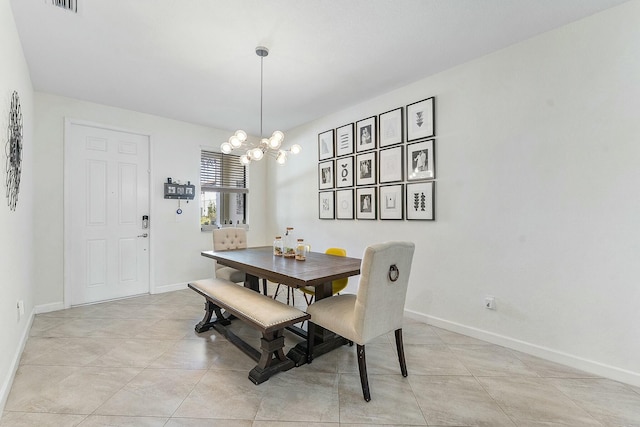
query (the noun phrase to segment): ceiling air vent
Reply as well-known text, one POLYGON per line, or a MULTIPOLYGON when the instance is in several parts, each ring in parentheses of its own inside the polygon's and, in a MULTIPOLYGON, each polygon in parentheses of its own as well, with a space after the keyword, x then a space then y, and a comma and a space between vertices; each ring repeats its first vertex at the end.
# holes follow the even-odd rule
POLYGON ((77 0, 51 0, 53 5, 72 12, 77 13, 77 0))

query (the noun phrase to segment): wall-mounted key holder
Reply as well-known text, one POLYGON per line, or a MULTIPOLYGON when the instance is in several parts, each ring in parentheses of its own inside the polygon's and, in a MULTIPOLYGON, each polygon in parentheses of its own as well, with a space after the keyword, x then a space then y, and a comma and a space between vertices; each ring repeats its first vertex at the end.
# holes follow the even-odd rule
POLYGON ((192 185, 189 180, 186 184, 182 184, 174 183, 172 179, 168 178, 166 183, 164 185, 164 199, 183 199, 190 200, 194 199, 195 195, 195 185, 192 185))

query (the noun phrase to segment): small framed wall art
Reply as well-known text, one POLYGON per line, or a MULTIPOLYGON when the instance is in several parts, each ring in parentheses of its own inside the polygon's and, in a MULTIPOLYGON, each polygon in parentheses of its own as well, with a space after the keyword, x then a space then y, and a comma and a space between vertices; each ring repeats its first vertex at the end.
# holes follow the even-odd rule
POLYGON ((334 160, 327 160, 329 161, 320 162, 318 165, 318 175, 319 189, 321 190, 334 188, 334 160))
POLYGON ((356 189, 356 218, 360 220, 375 220, 377 211, 376 197, 377 187, 364 187, 356 189))
POLYGON ((342 156, 354 153, 354 146, 353 131, 354 127, 353 123, 351 123, 340 127, 336 129, 336 156, 342 156))
POLYGON ((318 150, 319 160, 325 160, 334 157, 334 130, 332 129, 318 134, 318 150))
POLYGON ((354 219, 353 198, 353 189, 348 189, 346 190, 340 190, 336 191, 336 219, 354 219))
POLYGON ((423 141, 410 144, 407 145, 407 153, 406 157, 407 167, 407 181, 435 179, 435 164, 434 141, 432 138, 431 140, 423 141))
POLYGON ((334 191, 325 191, 323 192, 319 192, 319 219, 335 219, 334 206, 334 191))
POLYGON ((402 158, 403 150, 403 146, 396 146, 383 150, 379 150, 379 160, 378 158, 379 166, 379 183, 387 183, 401 181, 403 180, 403 163, 402 158))
POLYGON ((429 182, 409 183, 406 186, 406 193, 407 191, 406 204, 407 220, 434 220, 434 191, 435 181, 427 181, 429 182))
POLYGON ((356 132, 357 138, 356 151, 359 152, 375 149, 377 140, 376 135, 377 131, 376 124, 376 117, 374 116, 356 122, 356 132))
POLYGON ((419 139, 427 138, 435 136, 435 114, 434 97, 432 97, 427 99, 407 105, 406 110, 407 132, 407 142, 415 141, 419 139))
POLYGON ((380 219, 385 220, 403 220, 403 196, 404 184, 397 184, 395 185, 379 186, 380 214, 380 219))
POLYGON ((372 152, 369 152, 357 155, 356 158, 356 185, 360 186, 363 185, 371 185, 376 183, 376 151, 372 152))
POLYGON ((397 144, 403 142, 403 108, 401 107, 379 115, 379 147, 382 148, 388 146, 397 144))
POLYGON ((352 187, 354 184, 354 156, 345 157, 336 159, 336 188, 352 187))

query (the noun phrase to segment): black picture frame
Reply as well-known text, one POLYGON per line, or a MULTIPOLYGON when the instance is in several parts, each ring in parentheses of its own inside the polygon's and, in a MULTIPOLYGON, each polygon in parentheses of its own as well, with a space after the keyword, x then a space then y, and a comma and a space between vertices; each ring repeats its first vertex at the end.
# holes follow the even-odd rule
POLYGON ((335 150, 336 157, 348 155, 354 153, 354 123, 350 123, 339 127, 336 129, 335 144, 336 149, 335 150))
POLYGON ((356 122, 356 152, 362 152, 375 149, 377 146, 377 116, 373 116, 356 122))
POLYGON ((425 182, 406 183, 406 212, 407 220, 435 220, 435 181, 423 181, 425 182))
POLYGON ((320 191, 319 194, 319 198, 318 211, 319 219, 335 219, 335 198, 334 191, 320 191))
POLYGON ((430 138, 435 136, 435 97, 431 97, 411 104, 406 105, 406 120, 407 142, 415 141, 421 139, 430 138))
POLYGON ((361 186, 372 185, 376 184, 377 171, 376 158, 376 151, 372 151, 356 155, 356 185, 361 186))
POLYGON ((407 181, 426 180, 430 180, 435 179, 435 140, 430 139, 409 144, 407 144, 406 155, 406 163, 407 181))
POLYGON ((379 147, 381 148, 401 143, 403 142, 404 128, 403 126, 404 122, 404 111, 402 106, 379 115, 379 130, 378 135, 379 147))
POLYGON ((404 184, 395 184, 393 185, 379 186, 379 216, 381 220, 404 220, 404 184))
POLYGON ((377 187, 362 187, 356 189, 356 218, 359 220, 373 220, 377 219, 377 187))
POLYGON ((404 177, 403 170, 403 145, 398 145, 393 147, 379 150, 378 155, 378 182, 381 184, 403 181, 404 177))
POLYGON ((353 201, 354 189, 346 189, 342 190, 335 190, 335 213, 336 219, 341 220, 350 220, 354 219, 354 205, 353 201))
POLYGON ((324 160, 332 158, 335 156, 335 134, 334 129, 332 129, 318 134, 318 156, 319 160, 324 160))
POLYGON ((348 156, 335 159, 335 188, 341 188, 350 187, 354 186, 354 156, 348 156))
POLYGON ((329 161, 320 162, 318 165, 318 186, 319 190, 324 190, 334 188, 335 179, 334 164, 334 160, 327 160, 329 161))

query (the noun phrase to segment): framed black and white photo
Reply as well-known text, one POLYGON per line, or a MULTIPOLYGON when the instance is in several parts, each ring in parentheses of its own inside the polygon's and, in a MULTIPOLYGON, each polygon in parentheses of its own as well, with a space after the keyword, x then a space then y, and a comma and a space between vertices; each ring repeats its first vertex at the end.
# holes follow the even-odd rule
POLYGON ((406 186, 406 211, 408 220, 434 220, 434 191, 435 181, 427 181, 429 182, 409 183, 406 186))
POLYGON ((356 122, 356 132, 357 138, 356 151, 359 152, 375 149, 377 140, 376 136, 377 132, 376 123, 376 117, 374 116, 356 122))
POLYGON ((334 130, 332 129, 318 134, 318 150, 319 160, 323 160, 328 159, 334 157, 334 130))
POLYGON ((325 191, 323 192, 319 192, 319 219, 335 219, 334 206, 334 191, 325 191))
POLYGON ((353 123, 351 123, 340 127, 336 129, 336 156, 341 156, 355 153, 354 152, 354 144, 353 131, 354 127, 353 123))
POLYGON ((371 185, 376 183, 376 151, 372 152, 369 152, 357 155, 356 158, 356 185, 360 186, 363 185, 371 185))
POLYGON ((377 206, 376 199, 377 187, 364 187, 356 189, 356 218, 360 220, 375 220, 377 217, 377 206))
POLYGON ((347 157, 339 158, 335 160, 336 176, 336 188, 351 187, 354 185, 354 156, 349 156, 347 157))
POLYGON ((383 186, 379 187, 379 205, 380 219, 385 220, 403 220, 403 184, 393 185, 383 186))
POLYGON ((397 144, 403 142, 403 108, 401 107, 379 115, 379 147, 382 148, 388 146, 397 144))
POLYGON ((407 173, 407 181, 418 180, 426 180, 435 178, 435 156, 434 147, 435 141, 432 139, 430 140, 407 144, 407 153, 406 157, 407 173))
POLYGON ((403 146, 396 146, 396 147, 380 150, 378 159, 379 175, 379 183, 387 183, 401 181, 403 180, 403 146))
POLYGON ((334 161, 332 160, 319 163, 318 168, 318 175, 319 189, 321 190, 334 188, 334 161))
POLYGON ((406 111, 407 133, 407 142, 409 142, 424 138, 427 138, 435 136, 435 114, 434 97, 433 97, 407 105, 406 111))
POLYGON ((349 189, 347 190, 340 190, 336 191, 336 219, 354 219, 353 198, 353 189, 349 189))

